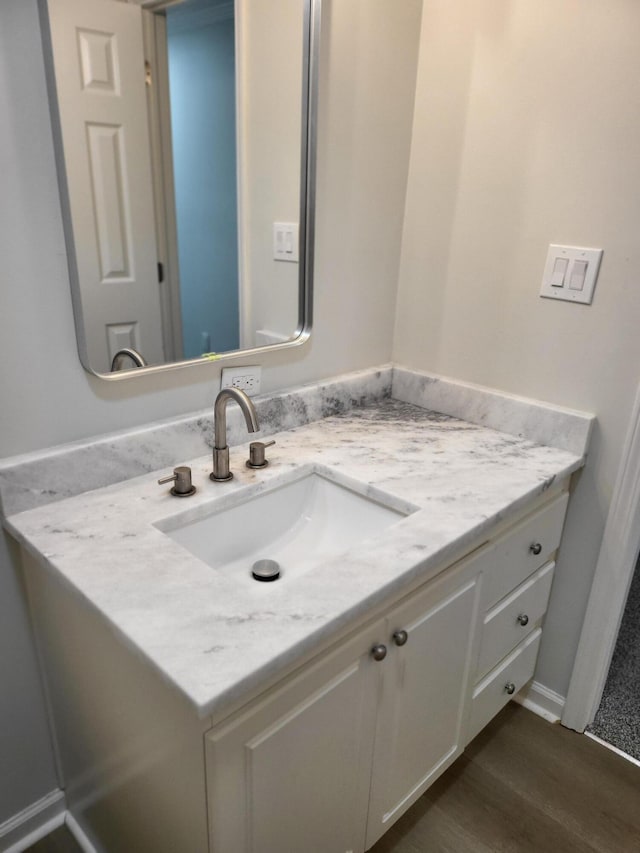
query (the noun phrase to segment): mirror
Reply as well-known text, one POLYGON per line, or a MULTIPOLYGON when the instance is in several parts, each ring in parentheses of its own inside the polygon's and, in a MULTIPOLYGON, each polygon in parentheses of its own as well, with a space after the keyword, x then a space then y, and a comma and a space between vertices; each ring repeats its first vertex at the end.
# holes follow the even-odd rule
POLYGON ((297 345, 307 339, 311 328, 315 127, 320 0, 41 0, 43 37, 79 353, 86 370, 111 379, 224 358, 251 350, 297 345))

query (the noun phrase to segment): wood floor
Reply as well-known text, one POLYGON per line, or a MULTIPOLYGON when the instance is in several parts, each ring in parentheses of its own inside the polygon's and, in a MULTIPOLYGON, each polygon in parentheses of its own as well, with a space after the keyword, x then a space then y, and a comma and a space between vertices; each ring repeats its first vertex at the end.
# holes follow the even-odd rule
POLYGON ((584 736, 545 721, 512 702, 473 742, 463 755, 387 833, 369 853, 593 853, 638 853, 640 849, 640 768, 584 736))
MULTIPOLYGON (((387 833, 369 853, 594 853, 638 853, 640 849, 640 768, 584 736, 549 723, 512 703, 478 736, 465 753, 387 833)), ((80 853, 64 827, 29 849, 28 853, 80 853)), ((109 851, 109 853, 132 853, 136 851, 109 851)), ((303 851, 283 851, 283 853, 307 853, 303 851)))

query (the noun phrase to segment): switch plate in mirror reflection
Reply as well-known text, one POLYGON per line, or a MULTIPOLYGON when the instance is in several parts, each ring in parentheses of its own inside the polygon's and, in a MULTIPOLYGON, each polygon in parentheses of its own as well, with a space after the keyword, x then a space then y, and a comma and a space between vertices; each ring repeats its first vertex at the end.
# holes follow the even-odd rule
POLYGON ((274 0, 266 5, 244 0, 160 0, 131 4, 110 0, 42 0, 40 5, 45 59, 79 352, 83 367, 95 375, 116 379, 301 344, 309 338, 312 316, 316 128, 321 0, 274 0), (275 220, 297 224, 299 262, 283 264, 273 258, 272 231, 275 220), (124 350, 133 354, 129 358, 115 357, 124 350))

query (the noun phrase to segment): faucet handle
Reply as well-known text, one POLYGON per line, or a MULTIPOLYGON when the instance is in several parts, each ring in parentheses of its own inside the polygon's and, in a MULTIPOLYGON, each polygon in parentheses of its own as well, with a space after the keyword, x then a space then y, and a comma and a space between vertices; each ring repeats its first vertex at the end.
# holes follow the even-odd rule
POLYGON ((275 439, 268 442, 255 441, 250 443, 249 450, 249 458, 246 463, 246 467, 253 469, 260 469, 268 466, 269 462, 265 456, 265 449, 275 444, 275 439))
POLYGON ((176 484, 169 490, 172 495, 178 497, 184 497, 193 495, 196 491, 196 487, 192 483, 192 477, 191 468, 187 466, 179 466, 174 469, 173 475, 162 478, 158 480, 158 484, 165 484, 173 481, 176 484))

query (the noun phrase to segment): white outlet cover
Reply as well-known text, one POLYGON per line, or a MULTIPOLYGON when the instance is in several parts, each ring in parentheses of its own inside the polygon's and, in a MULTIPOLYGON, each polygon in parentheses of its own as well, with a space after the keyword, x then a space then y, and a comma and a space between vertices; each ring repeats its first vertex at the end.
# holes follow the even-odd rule
POLYGON ((250 396, 255 396, 260 393, 261 385, 261 367, 258 365, 222 368, 220 389, 231 387, 237 387, 244 391, 250 396))
POLYGON ((540 293, 540 297, 586 304, 591 304, 601 261, 604 250, 591 248, 564 246, 552 244, 549 248, 540 293), (575 280, 574 273, 582 264, 586 264, 586 271, 579 289, 574 288, 575 280), (565 276, 554 274, 558 260, 567 260, 565 276))

